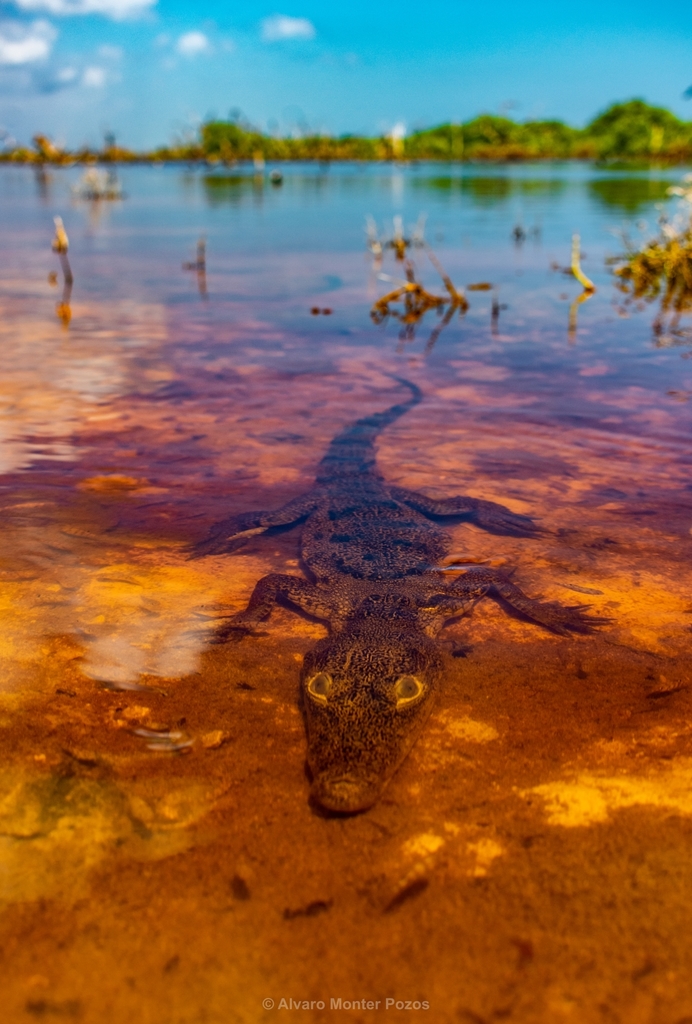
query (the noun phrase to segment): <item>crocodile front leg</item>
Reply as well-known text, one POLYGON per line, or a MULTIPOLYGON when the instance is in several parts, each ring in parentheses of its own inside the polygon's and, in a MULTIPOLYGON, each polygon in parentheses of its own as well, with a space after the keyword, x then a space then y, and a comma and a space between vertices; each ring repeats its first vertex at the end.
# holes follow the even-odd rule
POLYGON ((455 496, 444 499, 434 499, 417 492, 392 486, 390 493, 397 500, 410 506, 429 518, 457 518, 466 519, 491 533, 525 537, 539 535, 542 531, 530 517, 515 513, 501 504, 465 496, 455 496))
POLYGON ((559 635, 567 636, 571 633, 587 634, 611 620, 606 618, 588 615, 588 606, 564 606, 554 602, 542 602, 529 597, 501 571, 481 567, 470 569, 455 580, 445 591, 433 596, 426 601, 426 607, 449 617, 466 610, 485 596, 493 597, 528 619, 559 635))
POLYGON ((232 616, 227 623, 218 630, 214 642, 221 643, 240 640, 244 636, 252 633, 258 625, 270 616, 274 606, 278 603, 294 607, 319 619, 329 621, 336 613, 324 590, 302 578, 281 574, 270 574, 261 579, 256 585, 246 609, 232 616))
POLYGON ((232 516, 213 525, 207 538, 194 546, 193 557, 201 557, 211 554, 229 553, 242 546, 249 537, 263 532, 271 527, 295 524, 308 515, 317 507, 318 494, 314 490, 293 499, 283 506, 273 511, 251 511, 232 516))

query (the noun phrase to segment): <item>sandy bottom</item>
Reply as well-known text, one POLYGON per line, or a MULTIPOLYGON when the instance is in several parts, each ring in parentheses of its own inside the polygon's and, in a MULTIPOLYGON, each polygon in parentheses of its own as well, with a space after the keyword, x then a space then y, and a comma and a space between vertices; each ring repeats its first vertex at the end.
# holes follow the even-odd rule
MULTIPOLYGON (((692 710, 689 692, 664 679, 651 659, 611 649, 598 639, 583 645, 549 639, 513 645, 489 640, 464 659, 450 659, 444 692, 426 733, 375 809, 355 818, 325 818, 308 807, 302 722, 296 702, 296 669, 306 638, 258 640, 251 646, 205 654, 201 671, 159 691, 124 693, 95 688, 78 670, 61 669, 71 642, 55 637, 52 661, 20 716, 5 711, 2 724, 2 973, 5 1020, 64 1019, 117 1022, 270 1021, 280 1015, 279 1000, 325 1002, 326 1008, 295 1011, 303 1020, 333 1020, 332 1000, 381 1000, 380 1010, 341 1009, 347 1020, 379 1020, 388 999, 430 1003, 426 1018, 442 1021, 611 1021, 682 1024, 691 1006, 689 881, 692 828, 692 710), (184 752, 147 751, 132 727, 172 728, 195 740, 184 752)), ((393 1005, 385 1019, 408 1020, 414 1012, 393 1005)), ((678 662, 679 678, 689 678, 689 664, 678 662)))
MULTIPOLYGON (((440 701, 422 738, 375 809, 351 818, 325 817, 308 805, 304 730, 298 699, 298 666, 323 628, 280 610, 262 637, 223 647, 209 644, 220 615, 242 607, 259 577, 272 570, 299 573, 298 531, 254 539, 238 555, 190 561, 185 547, 230 512, 278 505, 307 489, 330 436, 356 416, 380 409, 401 397, 388 373, 402 370, 390 353, 332 348, 327 361, 291 375, 263 369, 241 345, 200 363, 194 344, 179 352, 164 310, 133 305, 98 316, 120 326, 94 343, 86 309, 75 308, 69 336, 21 309, 22 344, 32 348, 33 377, 17 348, 4 348, 5 430, 2 502, 0 756, 0 968, 3 1020, 162 1024, 251 1024, 285 1019, 546 1024, 689 1024, 692 1020, 692 700, 689 644, 692 501, 681 405, 641 386, 604 391, 600 364, 587 361, 565 388, 570 424, 504 371, 469 357, 428 373, 413 359, 407 369, 425 390, 425 402, 387 430, 380 443, 379 464, 388 480, 432 494, 471 493, 538 516, 547 532, 537 541, 490 537, 471 526, 453 526, 455 553, 513 567, 527 592, 567 603, 587 603, 612 621, 593 637, 559 639, 487 602, 448 631, 471 646, 466 658, 449 658, 440 701)), ((244 331, 256 341, 272 333, 260 324, 244 331)), ((4 331, 15 338, 17 320, 8 308, 4 331)))

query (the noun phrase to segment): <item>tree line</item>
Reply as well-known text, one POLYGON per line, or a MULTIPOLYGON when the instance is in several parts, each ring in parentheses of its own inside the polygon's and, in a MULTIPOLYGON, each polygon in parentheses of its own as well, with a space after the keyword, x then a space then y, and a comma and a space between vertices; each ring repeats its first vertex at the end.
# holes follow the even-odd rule
POLYGON ((347 134, 336 136, 307 132, 298 136, 280 136, 262 132, 238 116, 204 122, 195 139, 178 141, 141 154, 116 145, 111 135, 101 150, 82 149, 71 152, 59 149, 46 135, 35 135, 32 147, 19 147, 6 151, 0 158, 6 161, 52 163, 97 160, 105 162, 167 161, 172 160, 220 162, 228 164, 246 161, 405 161, 428 160, 453 162, 570 159, 674 163, 692 161, 692 122, 683 121, 663 107, 653 106, 638 98, 613 104, 582 128, 574 128, 557 119, 517 121, 505 116, 482 114, 462 123, 448 123, 400 136, 396 134, 375 136, 347 134))

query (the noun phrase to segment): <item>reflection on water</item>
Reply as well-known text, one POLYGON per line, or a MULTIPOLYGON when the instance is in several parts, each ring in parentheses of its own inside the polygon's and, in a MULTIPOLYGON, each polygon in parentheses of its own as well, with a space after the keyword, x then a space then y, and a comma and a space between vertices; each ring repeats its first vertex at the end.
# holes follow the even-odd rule
MULTIPOLYGON (((3 168, 3 262, 0 379, 2 682, 0 689, 0 843, 4 1001, 9 1020, 271 1021, 281 1000, 428 1000, 438 1021, 634 1021, 680 1024, 692 1004, 689 959, 690 693, 690 345, 657 346, 650 335, 655 309, 621 308, 604 258, 618 249, 611 233, 629 212, 654 221, 661 188, 677 181, 678 172, 625 176, 582 167, 465 168, 457 180, 494 184, 430 186, 444 172, 421 168, 285 168, 283 188, 271 190, 252 174, 240 185, 208 185, 211 175, 148 167, 122 170, 125 199, 98 221, 70 195, 79 170, 56 169, 43 184, 27 168, 3 168), (563 605, 585 604, 610 622, 592 637, 557 637, 487 601, 446 628, 444 685, 427 727, 378 806, 350 819, 323 817, 309 806, 298 677, 302 658, 327 632, 321 623, 278 609, 261 634, 229 646, 212 643, 220 624, 244 607, 258 579, 274 572, 302 577, 298 528, 253 536, 239 552, 190 560, 189 550, 216 521, 254 509, 278 508, 309 489, 330 440, 350 422, 388 407, 395 375, 416 381, 423 400, 378 438, 377 464, 388 483, 439 499, 466 493, 536 518, 544 532, 532 538, 493 535, 465 522, 448 526, 453 564, 511 567, 523 591, 563 605), (398 350, 399 324, 373 325, 369 310, 393 285, 373 279, 362 223, 413 223, 427 212, 426 237, 453 286, 492 285, 467 291, 468 312, 451 320, 431 351, 398 350), (64 220, 74 281, 68 330, 55 317, 53 222, 64 220), (573 231, 579 230, 583 271, 597 287, 567 339, 577 282, 549 269, 568 264, 573 231), (193 257, 203 237, 206 301, 182 264, 193 257), (523 214, 543 230, 529 245, 515 246, 511 232, 523 214)), ((416 282, 443 295, 436 268, 416 256, 416 282)), ((335 1011, 312 1009, 304 1020, 330 1020, 335 1011)), ((411 1019, 393 1006, 391 1020, 411 1019)))
POLYGON ((476 205, 483 207, 492 207, 514 196, 533 198, 542 198, 556 196, 563 192, 569 183, 563 178, 539 178, 511 177, 505 174, 489 176, 479 174, 467 175, 420 176, 414 179, 415 186, 422 189, 429 189, 445 193, 459 193, 476 205))
POLYGON ((668 198, 668 192, 671 182, 669 178, 660 178, 643 175, 643 176, 595 178, 589 182, 589 188, 594 197, 607 209, 623 212, 630 215, 639 213, 646 209, 651 210, 651 204, 665 202, 668 198))
POLYGON ((203 183, 208 203, 213 206, 222 203, 237 203, 249 195, 261 199, 264 188, 264 178, 256 175, 244 175, 236 174, 232 175, 210 174, 204 176, 203 183))
POLYGON ((198 290, 201 297, 206 298, 207 294, 206 273, 206 241, 203 237, 198 240, 196 250, 196 258, 194 262, 189 262, 183 263, 183 269, 196 271, 197 279, 198 290))

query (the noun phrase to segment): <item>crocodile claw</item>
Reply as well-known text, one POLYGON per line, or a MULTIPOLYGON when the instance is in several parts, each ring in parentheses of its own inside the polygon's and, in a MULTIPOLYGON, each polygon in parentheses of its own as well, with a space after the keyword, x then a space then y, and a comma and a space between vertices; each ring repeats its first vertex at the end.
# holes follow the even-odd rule
POLYGON ((556 634, 563 636, 568 636, 572 633, 587 635, 595 632, 602 626, 609 624, 613 620, 608 617, 589 615, 591 606, 581 605, 565 606, 552 602, 541 604, 533 618, 538 622, 556 634))
POLYGON ((212 644, 217 645, 229 643, 238 643, 247 636, 259 637, 268 635, 266 631, 259 631, 255 630, 251 627, 235 623, 227 623, 222 626, 216 631, 212 640, 212 644))

